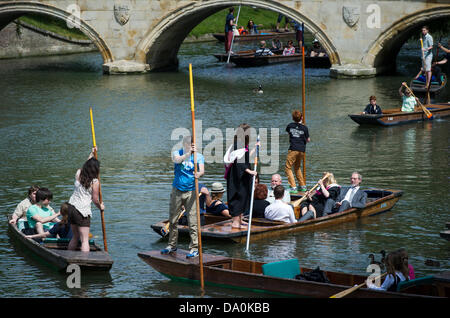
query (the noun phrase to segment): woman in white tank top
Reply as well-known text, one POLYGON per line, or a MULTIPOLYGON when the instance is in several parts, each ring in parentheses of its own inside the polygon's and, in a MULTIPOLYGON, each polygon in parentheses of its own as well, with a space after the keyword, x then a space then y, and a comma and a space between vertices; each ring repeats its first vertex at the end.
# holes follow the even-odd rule
POLYGON ((79 240, 81 240, 81 251, 89 252, 89 242, 90 220, 92 215, 91 208, 91 201, 95 204, 99 210, 104 210, 105 208, 103 203, 99 201, 99 184, 98 180, 100 165, 99 161, 93 158, 95 149, 92 149, 90 156, 81 169, 78 169, 75 176, 74 191, 69 200, 69 203, 76 209, 72 209, 69 213, 69 220, 72 228, 73 236, 68 247, 69 250, 76 250, 79 240))

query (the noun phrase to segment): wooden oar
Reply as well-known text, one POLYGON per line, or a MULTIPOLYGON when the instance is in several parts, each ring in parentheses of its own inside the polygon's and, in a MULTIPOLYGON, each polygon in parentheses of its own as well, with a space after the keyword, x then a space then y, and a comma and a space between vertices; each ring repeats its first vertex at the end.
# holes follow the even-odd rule
MULTIPOLYGON (((169 221, 162 227, 160 231, 161 235, 165 237, 166 236, 168 235, 170 231, 169 226, 170 228, 170 221, 169 221)), ((179 221, 184 214, 185 213, 185 209, 183 207, 183 210, 182 210, 177 218, 177 222, 179 221)), ((202 194, 203 193, 199 193, 199 198, 202 194)))
MULTIPOLYGON (((200 282, 202 293, 204 293, 204 286, 203 267, 202 250, 201 229, 200 212, 199 197, 200 196, 196 195, 197 219, 198 243, 199 247, 198 248, 199 256, 200 278, 200 282)), ((191 108, 192 130, 192 138, 195 147, 196 134, 195 133, 195 114, 194 99, 193 82, 192 69, 192 65, 190 62, 189 67, 190 86, 191 108)), ((197 173, 197 151, 194 151, 194 177, 197 173)), ((195 193, 199 193, 199 188, 198 181, 197 177, 195 177, 195 193)))
MULTIPOLYGON (((252 188, 251 193, 251 197, 249 215, 248 228, 247 232, 246 251, 250 250, 249 249, 249 245, 251 228, 252 216, 254 199, 254 195, 255 185, 256 175, 253 175, 252 188)), ((254 164, 254 170, 256 173, 257 169, 257 166, 259 154, 259 145, 257 145, 256 148, 256 154, 254 164)), ((257 143, 259 143, 260 139, 260 138, 259 134, 257 138, 257 143)))
MULTIPOLYGON (((160 232, 163 237, 167 236, 168 235, 170 231, 169 226, 170 228, 170 221, 169 221, 161 228, 160 232)), ((180 213, 178 217, 176 222, 178 222, 184 214, 185 213, 185 209, 183 209, 180 213)))
MULTIPOLYGON (((340 298, 344 297, 361 288, 367 284, 367 279, 362 283, 360 284, 350 288, 338 293, 331 296, 329 297, 332 298, 340 298)), ((387 272, 386 272, 376 278, 377 279, 381 279, 387 275, 387 272)))
MULTIPOLYGON (((91 124, 92 136, 94 151, 94 155, 95 159, 99 159, 98 158, 96 147, 95 131, 93 118, 92 107, 90 107, 90 114, 91 124)), ((104 246, 104 250, 107 252, 108 250, 106 237, 106 233, 104 215, 104 211, 100 209, 102 227, 103 237, 104 246)), ((100 176, 98 176, 99 186, 99 202, 103 204, 102 195, 100 179, 100 176)))
POLYGON ((431 118, 432 117, 432 113, 426 108, 414 94, 412 90, 410 89, 406 83, 407 82, 404 82, 404 86, 408 89, 413 97, 416 98, 419 104, 419 105, 422 109, 425 114, 426 114, 427 118, 431 118))
MULTIPOLYGON (((230 55, 232 51, 232 48, 234 40, 235 35, 234 34, 234 29, 233 31, 232 40, 230 46, 229 52, 228 53, 227 64, 228 64, 230 59, 230 55)), ((237 28, 240 12, 241 6, 239 6, 238 13, 236 20, 236 26, 237 28)))
MULTIPOLYGON (((293 206, 295 207, 299 205, 307 198, 308 194, 312 192, 318 185, 319 187, 319 182, 318 182, 308 191, 299 199, 293 202, 293 206)), ((319 181, 323 181, 322 182, 329 176, 329 173, 326 174, 326 175, 322 177, 319 181)))

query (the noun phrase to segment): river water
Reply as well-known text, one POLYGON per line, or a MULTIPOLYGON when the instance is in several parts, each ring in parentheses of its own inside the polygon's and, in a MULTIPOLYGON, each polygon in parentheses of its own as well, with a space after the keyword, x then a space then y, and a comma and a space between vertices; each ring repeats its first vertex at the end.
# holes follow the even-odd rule
MULTIPOLYGON (((221 43, 182 45, 179 72, 121 76, 102 75, 101 58, 98 53, 0 61, 1 78, 0 161, 1 188, 0 193, 0 209, 4 222, 0 229, 0 297, 7 297, 82 297, 199 297, 199 286, 169 280, 138 259, 137 252, 163 248, 166 244, 149 226, 167 216, 173 171, 169 153, 179 138, 171 139, 172 132, 191 127, 188 64, 193 63, 195 94, 196 118, 202 122, 203 147, 207 145, 207 128, 214 128, 225 136, 225 130, 246 122, 257 128, 279 129, 279 152, 270 164, 284 176, 283 166, 288 147, 288 138, 284 131, 293 109, 301 107, 301 66, 295 63, 247 69, 226 67, 210 54, 223 51, 221 43), (28 187, 33 183, 50 188, 54 194, 52 206, 56 209, 71 196, 73 188, 74 174, 88 156, 92 142, 88 107, 93 107, 97 141, 102 168, 102 186, 109 251, 115 262, 109 274, 87 274, 82 276, 81 288, 69 289, 66 284, 67 274, 55 272, 10 238, 5 218, 25 196, 28 187), (257 85, 262 85, 265 94, 252 93, 257 85)), ((203 241, 203 252, 262 261, 271 261, 297 257, 303 266, 353 273, 364 274, 372 252, 379 259, 379 251, 405 247, 418 276, 450 269, 450 244, 439 236, 449 219, 449 161, 450 121, 446 119, 387 128, 381 127, 361 128, 349 118, 348 114, 362 111, 370 95, 376 95, 381 108, 400 107, 399 86, 416 74, 419 64, 416 51, 404 49, 398 57, 398 69, 395 75, 357 80, 337 80, 328 77, 328 70, 306 69, 306 121, 313 141, 307 146, 307 184, 312 187, 324 171, 333 171, 340 185, 348 185, 351 171, 358 170, 363 176, 363 186, 404 190, 404 195, 391 211, 353 223, 334 226, 315 231, 288 235, 252 242, 249 254, 245 253, 245 245, 203 241), (431 267, 424 264, 427 259, 439 261, 441 267, 431 267)), ((253 293, 207 286, 205 297, 253 297, 253 293)), ((206 163, 206 172, 201 181, 206 184, 223 180, 223 163, 206 163)), ((91 231, 100 244, 102 239, 99 213, 95 209, 91 231)), ((450 101, 449 89, 436 97, 436 102, 450 101)), ((270 173, 261 175, 261 182, 269 184, 270 173)), ((188 240, 180 240, 179 248, 187 248, 188 240)), ((271 143, 264 145, 270 151, 276 152, 271 143)))

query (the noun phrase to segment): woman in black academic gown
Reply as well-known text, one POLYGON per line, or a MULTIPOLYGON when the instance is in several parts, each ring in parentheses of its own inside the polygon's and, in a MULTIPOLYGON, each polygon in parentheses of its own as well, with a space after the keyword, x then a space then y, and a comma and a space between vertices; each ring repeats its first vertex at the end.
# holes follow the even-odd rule
POLYGON ((232 228, 242 228, 242 225, 246 225, 242 221, 242 214, 249 210, 253 175, 257 175, 255 171, 251 170, 249 146, 250 132, 250 125, 244 123, 238 127, 234 137, 233 145, 230 147, 225 155, 224 160, 226 167, 225 177, 227 181, 227 195, 229 211, 232 218, 232 228))

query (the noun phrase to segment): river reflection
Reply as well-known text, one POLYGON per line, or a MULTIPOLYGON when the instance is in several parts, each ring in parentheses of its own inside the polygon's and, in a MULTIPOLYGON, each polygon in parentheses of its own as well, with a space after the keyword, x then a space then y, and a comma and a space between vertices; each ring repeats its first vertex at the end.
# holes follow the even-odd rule
MULTIPOLYGON (((223 51, 222 44, 206 43, 197 45, 182 45, 180 52, 180 70, 176 72, 129 76, 106 76, 101 73, 101 56, 93 53, 67 56, 0 61, 2 94, 0 126, 0 174, 2 178, 0 205, 4 219, 23 198, 29 185, 35 183, 49 187, 54 193, 53 207, 57 208, 71 195, 75 172, 88 156, 91 145, 89 107, 93 106, 99 157, 102 164, 102 185, 109 250, 115 262, 108 277, 97 274, 82 276, 82 289, 74 291, 65 287, 66 275, 55 272, 12 243, 8 235, 6 223, 0 229, 0 296, 39 297, 44 290, 46 297, 200 297, 198 286, 168 280, 136 257, 139 251, 164 248, 166 242, 150 229, 151 224, 167 217, 173 169, 169 154, 176 141, 170 139, 175 128, 191 128, 188 64, 193 63, 195 94, 196 118, 202 121, 203 132, 209 128, 219 129, 225 137, 225 130, 246 122, 257 128, 279 128, 279 170, 285 180, 283 167, 288 147, 288 138, 284 131, 293 109, 301 107, 300 64, 294 63, 247 69, 230 67, 216 61, 210 54, 223 51), (265 94, 254 94, 252 89, 261 84, 265 94)), ((363 110, 370 95, 376 95, 379 105, 384 108, 400 107, 398 89, 402 81, 408 80, 415 69, 399 68, 398 74, 362 80, 336 80, 328 77, 328 70, 306 69, 307 105, 306 119, 312 140, 307 149, 307 183, 311 187, 325 171, 332 171, 341 185, 348 185, 351 172, 357 170, 363 174, 363 186, 404 190, 404 196, 391 211, 353 223, 251 242, 249 254, 243 245, 204 241, 204 252, 263 261, 298 257, 302 266, 363 274, 369 262, 367 254, 374 253, 379 260, 379 251, 406 248, 418 276, 450 269, 450 244, 438 236, 448 220, 449 119, 391 127, 361 128, 346 115, 363 110), (425 259, 440 260, 440 268, 424 266, 425 259)), ((202 183, 224 182, 222 162, 207 164, 202 183)), ((205 297, 253 297, 254 293, 208 287, 205 297)), ((99 213, 95 210, 91 228, 98 243, 102 241, 99 213)), ((411 57, 405 54, 398 57, 398 65, 411 64, 411 57)), ((450 100, 449 90, 435 97, 439 101, 450 100)), ((269 184, 270 174, 261 175, 261 182, 269 184)), ((188 242, 180 239, 180 248, 187 248, 188 242)), ((271 154, 272 145, 261 145, 271 154)), ((211 142, 205 138, 203 146, 211 142)))

